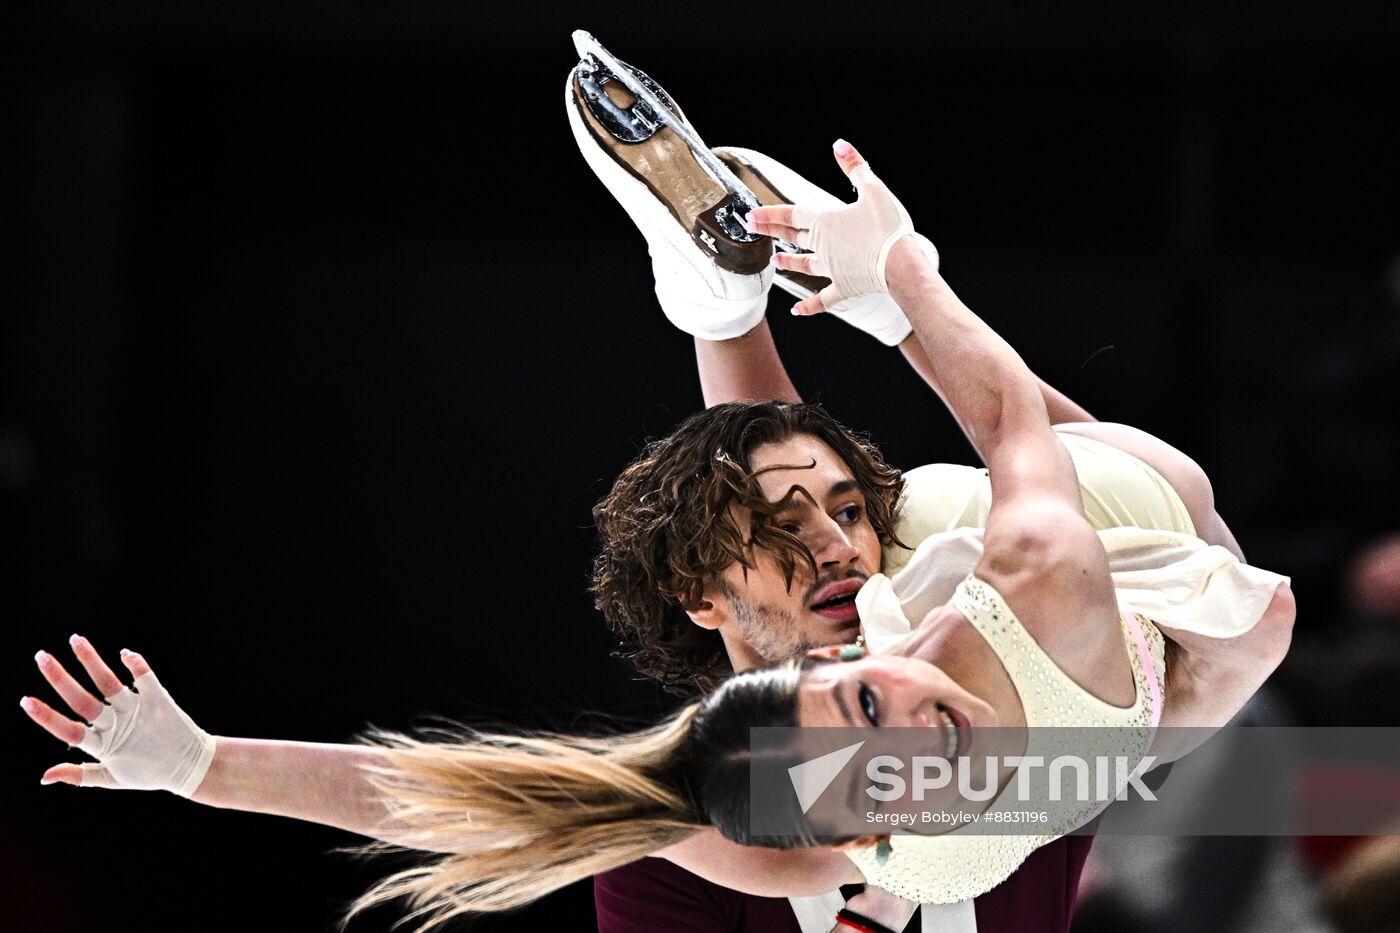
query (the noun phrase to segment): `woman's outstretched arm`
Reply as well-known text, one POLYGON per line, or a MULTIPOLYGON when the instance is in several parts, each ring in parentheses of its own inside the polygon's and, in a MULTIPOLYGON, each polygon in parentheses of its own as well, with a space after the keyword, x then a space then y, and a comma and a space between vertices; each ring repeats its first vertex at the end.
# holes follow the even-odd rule
POLYGON ((335 827, 388 842, 400 842, 386 822, 387 812, 370 783, 364 766, 386 764, 383 752, 368 746, 225 737, 208 735, 173 703, 141 654, 122 652, 122 660, 137 688, 134 692, 117 676, 85 638, 75 635, 70 641, 75 656, 88 675, 98 695, 76 680, 56 657, 44 651, 35 656, 39 670, 73 714, 96 725, 92 728, 63 714, 38 698, 26 696, 20 703, 29 717, 49 734, 73 747, 81 746, 100 760, 94 764, 56 764, 45 772, 42 782, 121 789, 165 789, 210 806, 283 816, 335 827))

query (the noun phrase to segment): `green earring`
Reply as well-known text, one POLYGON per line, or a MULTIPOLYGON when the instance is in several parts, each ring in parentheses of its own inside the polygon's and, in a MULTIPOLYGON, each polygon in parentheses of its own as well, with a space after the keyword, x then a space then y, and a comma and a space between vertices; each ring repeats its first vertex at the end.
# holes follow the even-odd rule
POLYGON ((892 853, 892 847, 890 839, 886 838, 879 841, 876 847, 875 858, 878 865, 883 867, 887 863, 889 858, 892 853))
POLYGON ((859 645, 844 645, 840 648, 838 656, 841 661, 851 661, 861 659, 865 653, 865 649, 859 645))

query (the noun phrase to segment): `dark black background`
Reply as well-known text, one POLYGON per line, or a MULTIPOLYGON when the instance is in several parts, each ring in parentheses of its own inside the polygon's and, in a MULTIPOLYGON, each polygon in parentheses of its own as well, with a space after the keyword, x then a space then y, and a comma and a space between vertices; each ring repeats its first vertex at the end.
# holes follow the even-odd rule
MULTIPOLYGON (((3 517, 4 680, 19 695, 50 696, 29 659, 81 630, 113 659, 121 646, 143 651, 185 709, 214 733, 343 742, 367 724, 407 728, 427 713, 572 728, 586 711, 652 716, 671 702, 620 662, 584 590, 592 544, 589 507, 640 445, 701 405, 690 344, 658 313, 642 240, 575 151, 561 103, 573 28, 583 27, 666 85, 710 144, 758 147, 841 192, 829 145, 839 135, 857 142, 942 252, 945 277, 1047 377, 1101 417, 1148 428, 1198 457, 1252 562, 1293 575, 1302 631, 1327 632, 1342 562, 1368 535, 1397 526, 1399 314, 1392 290, 1400 241, 1400 34, 1396 4, 1185 3, 1145 12, 1130 4, 679 6, 581 4, 566 13, 521 4, 70 3, 8 9, 0 104, 0 513, 3 517)), ((66 751, 13 710, 6 731, 2 926, 24 931, 330 930, 343 905, 387 868, 327 853, 355 839, 317 826, 196 807, 167 794, 88 792, 36 782, 66 751)), ((793 320, 776 293, 771 322, 800 391, 876 437, 899 466, 972 457, 945 414, 890 352, 832 319, 793 320)), ((591 888, 575 886, 493 928, 590 928, 591 888)), ((380 910, 351 929, 386 930, 396 913, 380 910)))

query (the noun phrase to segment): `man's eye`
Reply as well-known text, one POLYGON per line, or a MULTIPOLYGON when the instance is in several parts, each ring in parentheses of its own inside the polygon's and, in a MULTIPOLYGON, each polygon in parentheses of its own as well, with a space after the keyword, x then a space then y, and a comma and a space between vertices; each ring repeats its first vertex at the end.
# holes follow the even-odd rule
POLYGON ((779 529, 787 533, 795 535, 799 532, 800 526, 793 522, 783 522, 777 526, 779 529))
POLYGON ((878 709, 873 692, 866 686, 862 684, 859 689, 858 698, 862 711, 871 725, 878 725, 877 717, 878 709))
POLYGON ((859 521, 863 512, 862 506, 857 505, 851 505, 837 512, 838 520, 848 524, 853 524, 859 521))

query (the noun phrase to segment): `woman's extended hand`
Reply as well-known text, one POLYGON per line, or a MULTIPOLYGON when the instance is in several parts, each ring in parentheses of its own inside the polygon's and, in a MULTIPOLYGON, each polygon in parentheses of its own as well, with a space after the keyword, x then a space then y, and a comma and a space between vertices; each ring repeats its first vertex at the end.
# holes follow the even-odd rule
MULTIPOLYGON (((809 256, 778 252, 774 259, 779 267, 791 271, 830 278, 831 284, 793 307, 793 314, 814 314, 830 308, 842 300, 865 294, 886 292, 885 263, 891 248, 905 236, 916 235, 908 212, 849 143, 839 139, 833 150, 837 161, 858 192, 856 203, 823 209, 804 205, 781 205, 760 207, 749 213, 749 229, 813 251, 809 256)), ((936 255, 929 243, 925 251, 936 255)))
POLYGON ((133 686, 125 686, 86 639, 74 634, 70 640, 74 653, 104 700, 99 700, 72 676, 55 657, 41 650, 35 657, 41 673, 74 714, 92 725, 71 720, 40 700, 26 695, 20 704, 32 720, 56 738, 97 758, 97 763, 55 765, 45 772, 41 783, 64 783, 81 786, 171 791, 187 798, 194 794, 214 757, 215 739, 197 726, 172 700, 141 655, 123 650, 120 658, 134 679, 133 686))

